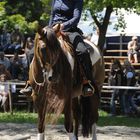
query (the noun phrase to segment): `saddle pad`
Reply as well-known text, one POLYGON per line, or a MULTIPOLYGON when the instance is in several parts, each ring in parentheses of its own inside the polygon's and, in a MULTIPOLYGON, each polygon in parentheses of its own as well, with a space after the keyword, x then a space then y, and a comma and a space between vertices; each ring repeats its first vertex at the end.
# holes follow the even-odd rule
POLYGON ((93 66, 101 57, 101 54, 97 46, 96 46, 91 42, 86 39, 84 39, 85 44, 86 43, 90 53, 90 56, 92 63, 93 66))

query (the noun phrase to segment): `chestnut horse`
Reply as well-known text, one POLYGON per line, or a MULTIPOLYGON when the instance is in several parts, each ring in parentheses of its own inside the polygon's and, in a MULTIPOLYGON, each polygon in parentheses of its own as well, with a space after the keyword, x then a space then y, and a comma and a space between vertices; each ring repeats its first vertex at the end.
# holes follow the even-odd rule
MULTIPOLYGON (((56 121, 63 110, 64 116, 64 125, 70 140, 78 140, 78 130, 80 122, 82 122, 82 133, 84 137, 88 137, 90 133, 94 133, 92 139, 96 140, 95 127, 96 129, 96 123, 98 119, 99 95, 102 85, 104 81, 104 65, 102 57, 98 58, 98 54, 95 59, 96 61, 93 66, 93 71, 94 77, 96 81, 98 89, 92 96, 86 97, 82 96, 82 81, 81 74, 77 59, 76 59, 75 55, 71 49, 67 45, 66 40, 62 36, 58 37, 59 26, 53 28, 47 27, 38 30, 38 32, 36 35, 35 40, 34 57, 30 66, 29 74, 29 78, 33 91, 32 95, 36 108, 38 115, 38 140, 45 140, 44 130, 45 132, 45 119, 47 114, 52 118, 52 122, 56 121)), ((100 54, 99 50, 94 46, 95 50, 100 54)), ((87 41, 86 41, 87 44, 94 45, 87 41)), ((93 49, 91 52, 93 53, 93 49)))

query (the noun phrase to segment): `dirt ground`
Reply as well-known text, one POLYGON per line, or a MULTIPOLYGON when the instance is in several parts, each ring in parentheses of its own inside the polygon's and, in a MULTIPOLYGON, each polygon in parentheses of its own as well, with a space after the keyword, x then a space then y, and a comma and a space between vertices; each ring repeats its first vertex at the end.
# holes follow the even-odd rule
MULTIPOLYGON (((6 123, 0 123, 0 140, 36 140, 37 129, 36 124, 24 124, 6 123)), ((121 126, 109 126, 105 127, 97 127, 97 136, 98 140, 140 140, 140 128, 136 128, 121 126)), ((64 127, 62 125, 59 125, 55 126, 47 126, 46 129, 46 136, 47 140, 68 140, 64 127)), ((91 140, 91 138, 88 138, 84 139, 80 134, 79 136, 79 140, 91 140)))

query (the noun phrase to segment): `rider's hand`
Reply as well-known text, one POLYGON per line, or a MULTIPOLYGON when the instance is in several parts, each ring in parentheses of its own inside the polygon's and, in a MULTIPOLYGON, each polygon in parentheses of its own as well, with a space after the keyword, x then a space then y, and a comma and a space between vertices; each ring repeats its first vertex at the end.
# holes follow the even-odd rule
POLYGON ((60 31, 62 31, 64 27, 64 25, 62 24, 60 24, 60 31))

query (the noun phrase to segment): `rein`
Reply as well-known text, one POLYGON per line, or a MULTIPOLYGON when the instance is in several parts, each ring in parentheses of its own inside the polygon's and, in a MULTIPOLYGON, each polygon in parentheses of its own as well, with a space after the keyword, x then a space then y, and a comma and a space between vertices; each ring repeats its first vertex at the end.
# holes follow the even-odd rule
MULTIPOLYGON (((43 82, 37 82, 37 80, 35 79, 34 72, 33 68, 34 70, 34 64, 33 66, 34 57, 31 63, 32 68, 32 72, 33 80, 35 81, 36 85, 40 86, 44 86, 45 82, 47 78, 47 73, 44 67, 42 70, 43 76, 44 81, 43 79, 43 82)), ((42 67, 42 66, 41 65, 41 67, 42 67)))

